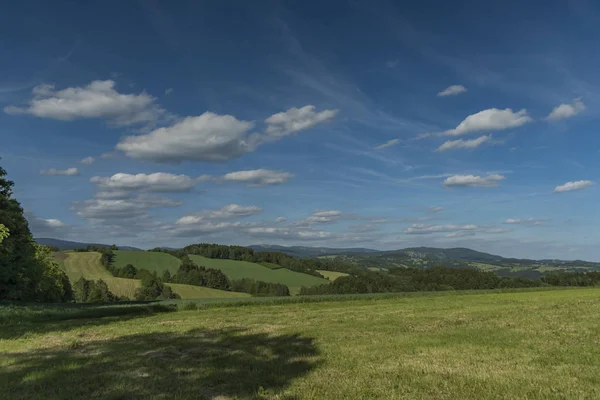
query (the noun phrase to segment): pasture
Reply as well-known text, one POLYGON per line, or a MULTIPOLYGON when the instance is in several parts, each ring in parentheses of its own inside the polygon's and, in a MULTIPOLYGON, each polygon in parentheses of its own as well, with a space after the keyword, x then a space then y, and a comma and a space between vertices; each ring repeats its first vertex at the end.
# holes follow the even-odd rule
MULTIPOLYGON (((136 279, 131 279, 115 277, 101 264, 100 260, 101 254, 96 252, 64 252, 62 253, 55 253, 55 257, 58 261, 60 266, 66 273, 72 284, 82 277, 89 280, 96 280, 101 279, 106 282, 111 292, 118 296, 126 297, 130 299, 134 298, 135 291, 140 285, 140 281, 136 279)), ((197 286, 178 284, 166 284, 172 287, 173 291, 180 295, 184 299, 217 298, 227 298, 248 297, 248 294, 232 292, 197 286)), ((144 254, 144 252, 131 251, 131 253, 140 253, 144 254)))
POLYGON ((117 250, 112 253, 114 253, 113 265, 120 268, 128 264, 132 264, 135 268, 143 268, 152 272, 156 271, 159 276, 167 269, 172 274, 176 273, 181 263, 179 259, 169 254, 160 252, 135 251, 117 250))
POLYGON ((329 284, 328 280, 305 274, 296 272, 283 268, 274 269, 255 263, 242 261, 219 259, 213 259, 195 255, 189 255, 190 259, 198 265, 221 270, 229 279, 237 279, 248 278, 260 281, 284 284, 288 286, 292 295, 297 294, 302 286, 309 287, 324 284, 329 284))
POLYGON ((333 281, 340 277, 344 276, 348 276, 349 274, 341 272, 322 270, 316 270, 327 279, 331 281, 333 281))
POLYGON ((600 399, 600 289, 569 289, 508 292, 409 294, 396 298, 365 297, 354 301, 275 305, 262 304, 209 308, 191 311, 167 312, 168 308, 152 310, 144 306, 116 306, 42 312, 23 307, 0 306, 0 393, 10 393, 11 399, 168 398, 181 399, 449 399, 600 399))

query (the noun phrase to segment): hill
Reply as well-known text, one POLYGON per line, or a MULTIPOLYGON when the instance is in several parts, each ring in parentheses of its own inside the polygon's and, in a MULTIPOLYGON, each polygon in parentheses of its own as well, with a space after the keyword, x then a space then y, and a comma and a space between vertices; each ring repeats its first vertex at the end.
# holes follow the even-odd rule
POLYGON ((313 257, 324 256, 334 254, 341 254, 368 253, 378 252, 380 251, 366 248, 338 248, 316 247, 294 246, 285 246, 263 244, 259 245, 246 246, 253 249, 257 252, 279 252, 297 257, 313 257))
POLYGON ((297 294, 302 286, 309 287, 329 283, 328 280, 302 273, 292 271, 285 268, 274 269, 258 264, 249 262, 223 259, 215 259, 189 254, 190 259, 198 265, 221 270, 230 279, 241 279, 246 278, 273 283, 280 283, 288 286, 292 295, 297 294))
POLYGON ((135 268, 143 268, 152 272, 156 271, 160 276, 166 269, 172 274, 176 273, 181 263, 179 259, 167 253, 155 252, 120 250, 114 251, 113 265, 119 268, 131 263, 135 268))
MULTIPOLYGON (((69 278, 72 284, 82 277, 89 280, 96 280, 101 279, 106 282, 111 292, 119 296, 133 298, 136 290, 140 285, 140 281, 135 279, 120 278, 112 276, 100 262, 101 254, 96 252, 67 252, 54 253, 57 260, 69 278)), ((203 287, 189 285, 173 284, 168 283, 169 286, 184 299, 215 298, 224 298, 249 297, 249 294, 225 291, 203 287)))
MULTIPOLYGON (((111 245, 94 243, 77 242, 57 239, 49 238, 36 238, 35 240, 39 245, 53 246, 57 247, 60 251, 68 250, 83 249, 89 246, 102 247, 111 247, 111 245)), ((123 250, 142 250, 136 247, 126 246, 117 246, 123 250)))

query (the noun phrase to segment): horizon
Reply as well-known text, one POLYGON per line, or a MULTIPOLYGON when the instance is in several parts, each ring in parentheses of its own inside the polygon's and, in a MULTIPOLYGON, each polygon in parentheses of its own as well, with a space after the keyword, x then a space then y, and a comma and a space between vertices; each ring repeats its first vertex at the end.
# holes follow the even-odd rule
POLYGON ((598 260, 597 212, 600 138, 594 133, 599 127, 600 80, 596 77, 600 56, 589 51, 599 39, 600 4, 584 1, 507 7, 439 2, 402 7, 386 0, 367 4, 339 0, 316 7, 274 1, 256 4, 179 2, 103 3, 44 2, 40 0, 7 5, 0 24, 7 33, 0 55, 11 62, 0 66, 1 165, 15 183, 14 196, 24 208, 33 236, 73 241, 129 243, 133 247, 182 247, 183 243, 262 244, 290 246, 372 249, 386 251, 413 247, 466 248, 510 258, 578 260, 598 260))

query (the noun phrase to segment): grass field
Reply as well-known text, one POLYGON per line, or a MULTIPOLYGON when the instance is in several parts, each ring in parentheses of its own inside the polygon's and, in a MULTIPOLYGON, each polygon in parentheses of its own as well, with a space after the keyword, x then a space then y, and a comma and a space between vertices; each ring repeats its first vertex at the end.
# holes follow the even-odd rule
POLYGON ((160 276, 166 269, 172 274, 176 273, 181 262, 178 258, 166 253, 157 252, 135 251, 118 250, 113 252, 115 253, 113 264, 119 268, 131 263, 135 268, 144 268, 152 272, 156 271, 160 276))
MULTIPOLYGON (((135 291, 140 285, 140 280, 114 277, 100 262, 101 253, 91 252, 70 252, 66 253, 55 253, 55 257, 69 278, 72 284, 82 277, 89 280, 96 280, 101 279, 106 282, 111 292, 119 296, 123 296, 132 299, 134 298, 135 291)), ((230 292, 210 288, 178 284, 167 284, 178 294, 184 299, 213 298, 226 298, 249 297, 250 295, 243 293, 230 292)))
POLYGON ((324 279, 305 274, 292 271, 284 268, 276 269, 272 269, 259 264, 248 262, 232 260, 212 259, 196 255, 190 255, 190 258, 198 265, 218 269, 222 271, 231 279, 236 279, 249 278, 267 282, 284 284, 288 286, 292 295, 297 294, 302 286, 309 287, 329 283, 329 281, 324 279))
POLYGON ((332 271, 320 270, 316 270, 327 279, 331 281, 333 281, 342 276, 348 276, 348 274, 346 273, 332 271))
POLYGON ((259 305, 160 313, 137 306, 115 310, 110 307, 69 311, 43 312, 13 307, 0 307, 0 393, 10 394, 10 399, 123 399, 128 398, 221 399, 546 399, 600 399, 600 289, 575 289, 507 293, 408 295, 402 298, 278 305, 259 305))

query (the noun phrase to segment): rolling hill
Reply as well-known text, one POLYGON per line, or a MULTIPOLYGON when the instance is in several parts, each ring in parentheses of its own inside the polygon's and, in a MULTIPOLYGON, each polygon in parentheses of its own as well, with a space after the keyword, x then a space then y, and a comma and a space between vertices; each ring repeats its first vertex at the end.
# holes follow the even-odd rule
MULTIPOLYGON (((68 250, 81 249, 85 248, 89 246, 102 247, 111 247, 111 245, 106 244, 90 243, 70 241, 58 239, 50 238, 36 238, 35 240, 39 245, 54 246, 61 250, 68 250)), ((142 250, 136 247, 126 246, 117 246, 123 250, 142 250)))
POLYGON ((152 272, 156 271, 160 276, 166 269, 172 274, 176 273, 181 263, 179 259, 167 253, 155 252, 120 250, 112 251, 115 255, 112 264, 119 268, 131 263, 135 268, 143 268, 152 272))
POLYGON ((328 280, 305 274, 292 271, 285 268, 274 269, 258 264, 249 262, 232 260, 206 258, 206 257, 195 255, 189 255, 190 259, 198 265, 221 270, 230 279, 237 279, 248 278, 273 283, 280 283, 288 286, 292 295, 299 293, 301 286, 309 287, 324 284, 329 284, 328 280))
MULTIPOLYGON (((81 277, 91 280, 96 280, 101 279, 106 282, 111 292, 119 296, 133 298, 135 291, 140 284, 140 280, 114 277, 108 272, 100 262, 101 253, 93 252, 59 252, 54 254, 61 267, 66 273, 72 283, 76 282, 81 277)), ((184 299, 219 298, 251 297, 249 294, 243 293, 232 292, 197 286, 177 284, 167 284, 184 299)))

